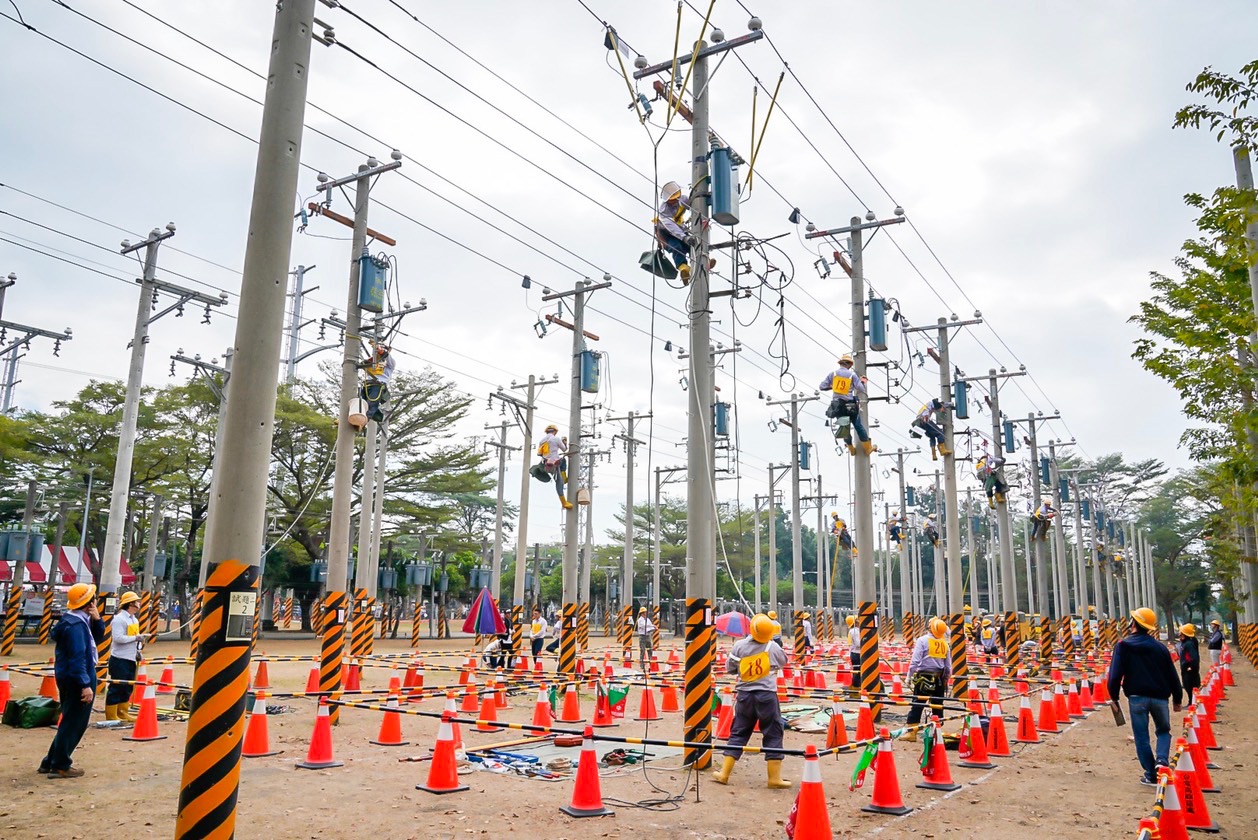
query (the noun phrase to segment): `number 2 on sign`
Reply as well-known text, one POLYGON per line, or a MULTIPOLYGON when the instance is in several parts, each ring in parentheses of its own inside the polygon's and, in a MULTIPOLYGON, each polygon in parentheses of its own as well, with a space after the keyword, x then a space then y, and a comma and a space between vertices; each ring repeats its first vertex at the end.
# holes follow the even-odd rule
POLYGON ((941 639, 930 639, 928 642, 928 649, 927 653, 930 658, 939 659, 946 659, 948 655, 948 646, 947 642, 941 639))
POLYGON ((762 652, 742 659, 739 663, 739 673, 741 681, 752 681, 760 679, 768 675, 770 670, 768 652, 762 652))

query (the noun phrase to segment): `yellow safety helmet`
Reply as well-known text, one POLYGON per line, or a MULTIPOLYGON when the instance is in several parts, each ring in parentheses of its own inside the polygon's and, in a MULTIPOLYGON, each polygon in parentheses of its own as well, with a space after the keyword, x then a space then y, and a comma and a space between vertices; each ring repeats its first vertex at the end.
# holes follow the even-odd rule
POLYGON ((766 614, 769 619, 775 621, 777 618, 777 612, 774 610, 769 610, 766 614))
POLYGON ((967 604, 966 603, 963 607, 963 612, 968 613, 972 612, 972 610, 971 605, 967 604))
POLYGON ((929 630, 932 636, 937 638, 941 638, 947 634, 948 627, 945 621, 939 617, 931 618, 929 625, 929 630))
POLYGON ((987 627, 991 626, 992 622, 990 619, 983 618, 982 622, 982 626, 987 627))
POLYGON ((844 354, 838 360, 839 364, 854 364, 854 358, 849 354, 844 354))
POLYGON ((1137 624, 1149 631, 1157 631, 1157 622, 1156 615, 1153 610, 1147 607, 1141 607, 1131 611, 1130 615, 1137 624))
POLYGON ((640 607, 638 614, 641 615, 647 614, 648 610, 647 611, 647 607, 643 606, 644 607, 640 607))
POLYGON ((664 184, 661 189, 660 196, 661 200, 666 201, 670 201, 680 197, 682 190, 681 186, 674 181, 669 181, 664 184))
POLYGON ((1195 624, 1187 623, 1180 627, 1180 634, 1190 638, 1195 638, 1196 632, 1195 624))
POLYGON ((545 427, 545 432, 550 433, 558 433, 558 427, 554 424, 550 424, 545 427))
POLYGON ((846 623, 848 627, 853 627, 855 624, 855 616, 849 614, 846 618, 846 623))
POLYGON ((1220 621, 1216 619, 1217 620, 1211 620, 1210 625, 1213 626, 1217 626, 1221 627, 1222 626, 1220 621))
POLYGON ((811 618, 810 613, 807 612, 803 612, 799 615, 801 620, 805 620, 811 618))
POLYGON ((126 592, 121 595, 119 602, 119 609, 125 609, 128 605, 141 601, 140 596, 134 592, 126 592))
POLYGON ((837 520, 839 517, 839 513, 838 515, 837 511, 832 511, 832 515, 831 513, 832 518, 837 520))
POLYGON ((79 583, 72 586, 68 592, 67 601, 69 609, 80 609, 92 601, 96 594, 96 589, 95 585, 84 583, 79 583))

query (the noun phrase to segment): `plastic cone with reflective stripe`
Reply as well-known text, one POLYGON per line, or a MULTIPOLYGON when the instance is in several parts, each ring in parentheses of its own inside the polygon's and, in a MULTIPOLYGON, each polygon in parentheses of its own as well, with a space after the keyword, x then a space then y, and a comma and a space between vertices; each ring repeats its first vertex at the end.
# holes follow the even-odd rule
POLYGON ((566 690, 563 703, 563 708, 558 722, 569 723, 582 722, 579 698, 575 683, 569 683, 566 690))
POLYGON ((456 752, 463 749, 463 742, 461 736, 461 725, 453 719, 457 716, 456 694, 452 691, 446 693, 446 702, 442 713, 448 713, 451 720, 451 726, 454 742, 454 747, 456 752))
POLYGON ((157 716, 155 687, 151 684, 146 684, 144 695, 140 703, 140 710, 130 735, 124 736, 123 740, 132 741, 151 741, 163 739, 167 737, 159 734, 157 716))
POLYGON ((1085 676, 1080 680, 1079 691, 1080 703, 1081 709, 1085 712, 1090 712, 1095 709, 1095 705, 1093 695, 1091 689, 1091 681, 1085 676))
POLYGON ((829 840, 833 837, 821 775, 820 764, 815 746, 811 744, 806 746, 805 759, 800 788, 787 820, 786 827, 788 835, 795 840, 829 840))
POLYGON ((399 706, 399 696, 396 690, 390 691, 377 739, 371 740, 370 743, 381 746, 402 746, 411 743, 402 739, 401 724, 401 716, 398 710, 399 706))
POLYGON ((532 726, 543 727, 549 729, 553 724, 553 719, 549 699, 548 688, 545 683, 540 682, 532 722, 532 726))
POLYGON ((980 722, 976 716, 967 716, 964 722, 964 726, 961 736, 961 743, 962 751, 959 757, 958 766, 974 769, 990 769, 996 766, 989 759, 985 737, 980 722), (964 751, 968 746, 968 753, 964 751))
POLYGON ((1185 824, 1190 829, 1214 833, 1220 830, 1219 824, 1211 819, 1206 799, 1202 791, 1191 753, 1184 738, 1179 738, 1176 745, 1181 747, 1175 769, 1175 785, 1184 814, 1185 824))
POLYGON ((880 732, 881 740, 878 745, 877 757, 874 766, 875 773, 871 803, 862 807, 862 811, 900 816, 909 813, 912 809, 904 805, 897 776, 892 745, 888 730, 884 727, 880 732))
POLYGON ((662 718, 656 707, 653 689, 649 681, 644 685, 640 698, 640 702, 638 715, 634 719, 640 721, 651 721, 658 720, 662 718))
MULTIPOLYGON (((258 665, 252 687, 256 690, 261 690, 270 689, 268 661, 265 655, 261 655, 258 660, 258 665)), ((165 681, 163 676, 163 682, 165 681)))
POLYGON ((1159 771, 1159 778, 1164 790, 1163 809, 1156 825, 1158 832, 1155 836, 1160 840, 1185 840, 1189 837, 1176 786, 1169 768, 1161 767, 1159 771))
POLYGON ((1054 705, 1053 692, 1046 688, 1041 691, 1041 698, 1037 726, 1038 731, 1048 733, 1055 733, 1059 731, 1057 725, 1057 716, 1054 705))
POLYGON ((676 687, 671 681, 666 680, 662 682, 661 691, 661 711, 665 713, 675 713, 680 711, 680 707, 676 687))
POLYGON ((48 667, 44 671, 39 692, 39 696, 46 697, 56 700, 59 698, 55 677, 55 673, 52 664, 53 660, 50 659, 48 667))
POLYGON ((1222 683, 1224 687, 1230 687, 1236 685, 1232 671, 1231 665, 1230 658, 1222 664, 1222 683))
POLYGON ((429 768, 429 773, 425 784, 416 786, 416 789, 435 794, 446 794, 468 790, 468 786, 459 784, 455 754, 455 748, 451 720, 453 712, 445 711, 439 726, 436 743, 429 768))
POLYGON ((991 703, 991 714, 989 722, 987 740, 987 751, 989 756, 1002 757, 1013 756, 1010 747, 1004 723, 1002 709, 1000 703, 991 703))
POLYGON ((423 693, 425 677, 425 670, 422 661, 416 661, 413 682, 410 688, 407 696, 409 701, 418 701, 423 699, 423 693))
POLYGON ((361 666, 357 660, 350 660, 346 668, 343 689, 345 691, 361 691, 361 666))
POLYGON ((1187 741, 1188 749, 1192 755, 1194 765, 1202 791, 1206 793, 1218 793, 1222 790, 1215 786, 1209 770, 1210 765, 1206 751, 1199 741, 1196 736, 1196 728, 1192 724, 1193 719, 1191 715, 1187 718, 1187 741))
POLYGON ((282 751, 270 749, 267 715, 266 695, 260 692, 255 695, 254 705, 246 727, 241 756, 247 758, 274 756, 282 751))
MULTIPOLYGON (((840 704, 840 697, 837 693, 832 697, 831 710, 831 715, 828 727, 825 748, 830 749, 845 746, 848 742, 845 720, 840 704)), ((836 753, 836 760, 839 755, 836 753)))
POLYGON ((1017 728, 1014 741, 1020 743, 1036 743, 1040 741, 1030 703, 1029 697, 1024 693, 1020 699, 1020 704, 1017 728))
POLYGON ((595 687, 596 696, 594 717, 590 725, 597 728, 613 727, 617 725, 610 706, 610 699, 605 687, 600 680, 595 687))
POLYGON ((317 658, 309 672, 308 679, 305 690, 305 694, 317 694, 320 690, 320 667, 317 658))
POLYGON ((135 680, 127 706, 131 705, 140 706, 145 694, 145 687, 148 683, 147 672, 146 665, 141 661, 138 666, 135 680))
POLYGON ((322 769, 343 766, 342 762, 334 761, 329 707, 325 698, 320 698, 315 724, 306 760, 296 763, 296 767, 302 769, 322 769))
POLYGON ((11 698, 11 686, 8 668, 10 666, 4 665, 0 667, 0 710, 3 710, 11 698))
POLYGON ((960 789, 960 785, 955 783, 951 777, 942 730, 938 718, 933 718, 932 723, 928 730, 932 736, 929 756, 926 765, 922 769, 923 781, 915 786, 919 788, 943 791, 951 791, 960 789))
POLYGON ((714 737, 721 740, 726 740, 730 737, 734 715, 734 707, 735 699, 729 687, 725 686, 721 692, 721 701, 716 729, 714 737))
POLYGON ((482 695, 479 711, 478 720, 474 727, 474 731, 488 733, 499 732, 504 729, 497 725, 497 709, 494 694, 492 690, 492 677, 491 684, 482 695))
POLYGON ((1217 750, 1221 749, 1217 742, 1203 703, 1198 703, 1194 713, 1196 718, 1197 736, 1202 745, 1209 750, 1217 750))
POLYGON ((1101 704, 1111 702, 1111 698, 1108 691, 1106 677, 1102 674, 1095 679, 1095 688, 1093 692, 1093 699, 1095 704, 1101 704))
POLYGON ((157 695, 167 695, 176 693, 173 659, 171 656, 167 656, 166 660, 156 691, 157 695))
POLYGON ((1066 700, 1069 718, 1080 718, 1084 717, 1084 712, 1082 707, 1081 700, 1075 681, 1071 680, 1069 684, 1066 700))
POLYGON ((588 725, 585 729, 582 748, 579 760, 571 803, 559 809, 570 816, 578 818, 603 816, 615 813, 603 806, 598 767, 598 760, 593 740, 593 730, 588 725))
POLYGON ((475 680, 471 678, 464 686, 464 691, 463 700, 459 708, 460 712, 476 715, 479 710, 477 689, 475 680))
POLYGON ((1070 712, 1067 704, 1066 697, 1064 693, 1060 682, 1055 682, 1053 689, 1053 709, 1057 724, 1069 724, 1071 720, 1070 712))
POLYGON ((858 709, 858 714, 855 732, 855 741, 869 741, 873 739, 875 735, 872 712, 867 697, 862 696, 862 702, 858 709))

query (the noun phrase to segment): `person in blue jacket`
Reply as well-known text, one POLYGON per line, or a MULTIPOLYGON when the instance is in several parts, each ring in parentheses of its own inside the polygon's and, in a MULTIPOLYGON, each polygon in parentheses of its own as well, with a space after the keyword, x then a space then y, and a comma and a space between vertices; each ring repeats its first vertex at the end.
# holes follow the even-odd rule
POLYGON ((1167 702, 1173 701, 1174 712, 1181 712, 1183 696, 1181 682, 1167 647, 1153 635, 1158 627, 1155 613, 1150 608, 1140 607, 1131 612, 1131 633, 1114 647, 1107 686, 1113 704, 1118 705, 1120 687, 1127 696, 1137 756, 1143 770, 1140 782, 1147 786, 1157 786, 1157 767, 1168 766, 1171 740, 1171 720, 1167 702), (1148 726, 1150 716, 1153 720, 1156 737, 1156 753, 1150 748, 1148 726))
POLYGON ((76 778, 85 775, 83 770, 72 766, 72 754, 86 730, 90 718, 97 682, 97 643, 104 638, 105 627, 95 603, 96 586, 80 583, 71 587, 68 594, 67 610, 52 631, 55 647, 55 678, 60 698, 62 717, 48 752, 37 770, 51 779, 76 778))

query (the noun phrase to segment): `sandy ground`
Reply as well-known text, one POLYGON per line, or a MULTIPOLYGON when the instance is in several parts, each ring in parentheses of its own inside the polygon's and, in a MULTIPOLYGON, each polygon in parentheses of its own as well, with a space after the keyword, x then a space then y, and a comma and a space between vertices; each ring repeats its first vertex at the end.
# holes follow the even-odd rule
MULTIPOLYGON (((780 838, 795 793, 765 789, 763 759, 749 755, 738 763, 728 787, 718 786, 705 773, 697 783, 670 758, 648 770, 602 779, 602 796, 628 803, 684 795, 683 801, 652 810, 608 802, 617 813, 607 818, 572 820, 557 810, 571 799, 572 782, 547 782, 480 771, 462 777, 470 791, 438 797, 414 789, 426 779, 427 763, 399 763, 398 757, 425 754, 435 739, 437 722, 430 718, 403 716, 402 728, 411 746, 390 748, 372 746, 381 720, 377 712, 347 709, 334 732, 335 756, 346 766, 322 771, 296 770, 293 763, 305 757, 313 723, 312 703, 305 700, 273 700, 295 706, 295 713, 269 717, 272 746, 283 754, 243 762, 236 836, 243 838, 458 838, 509 833, 520 838, 620 838, 651 836, 714 838, 780 838)), ((914 788, 920 777, 907 744, 896 745, 900 784, 912 813, 899 818, 863 813, 872 785, 851 793, 846 786, 855 758, 824 759, 822 773, 835 837, 1000 837, 1004 840, 1056 837, 1134 837, 1139 818, 1151 808, 1154 790, 1140 785, 1129 728, 1117 729, 1105 709, 988 770, 951 769, 962 789, 949 795, 914 788)), ((33 772, 51 740, 51 730, 0 729, 0 837, 13 839, 173 836, 186 724, 163 722, 165 740, 143 743, 122 742, 121 732, 89 729, 74 759, 88 774, 77 780, 49 780, 33 772)), ((1241 713, 1258 703, 1258 675, 1237 657, 1235 686, 1222 707, 1215 733, 1226 749, 1211 756, 1222 768, 1212 772, 1223 792, 1207 798, 1224 838, 1258 838, 1258 731, 1241 713)), ((276 691, 303 689, 309 669, 309 662, 269 663, 276 691)), ((273 656, 314 654, 315 641, 267 638, 261 648, 273 656)), ((650 726, 649 737, 682 737, 678 714, 650 726)), ((533 696, 521 696, 502 717, 516 721, 531 721, 533 696)), ((47 649, 22 644, 5 663, 29 662, 50 655, 47 649)), ((158 643, 148 649, 152 661, 187 652, 182 643, 158 643)), ((464 730, 469 746, 510 740, 514 733, 478 734, 464 730)), ((36 693, 38 680, 16 674, 13 679, 14 697, 36 693)), ((645 724, 624 720, 611 734, 643 736, 645 724)), ((389 672, 373 669, 364 680, 364 687, 384 686, 389 672)), ((802 759, 787 759, 784 775, 798 782, 802 759)), ((788 732, 788 748, 824 739, 788 732)), ((377 642, 376 653, 403 651, 404 642, 377 642)), ((437 647, 467 649, 467 641, 424 648, 437 663, 437 647)), ((177 681, 190 682, 191 666, 177 667, 177 681)), ((451 679, 429 668, 427 685, 451 679)))

